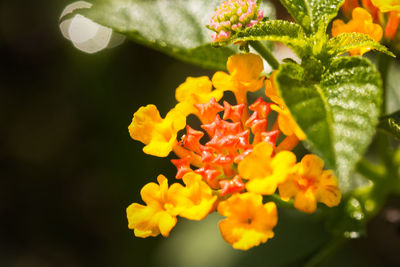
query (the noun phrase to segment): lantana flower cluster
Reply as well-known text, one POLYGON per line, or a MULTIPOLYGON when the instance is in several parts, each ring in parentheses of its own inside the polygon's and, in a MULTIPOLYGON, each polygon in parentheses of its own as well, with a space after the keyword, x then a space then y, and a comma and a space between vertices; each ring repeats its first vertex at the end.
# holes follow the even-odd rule
POLYGON ((278 220, 277 208, 274 202, 263 202, 263 196, 271 195, 284 201, 294 200, 294 207, 306 213, 315 212, 318 201, 330 207, 338 205, 341 197, 338 181, 332 171, 323 169, 324 163, 320 158, 312 154, 306 155, 298 162, 292 150, 300 140, 305 140, 306 136, 296 123, 279 95, 274 79, 274 74, 269 78, 262 74, 264 68, 262 59, 257 55, 249 53, 235 55, 229 58, 227 64, 228 73, 219 71, 214 74, 211 80, 207 77, 190 77, 176 89, 177 104, 162 119, 155 105, 148 105, 139 109, 134 115, 129 131, 132 138, 145 144, 143 151, 148 154, 160 157, 166 157, 173 151, 178 158, 171 161, 177 167, 176 182, 168 186, 168 179, 162 175, 158 176, 157 183, 147 183, 140 192, 145 205, 134 203, 127 208, 129 226, 137 237, 145 237, 161 235, 167 237, 172 229, 176 225, 178 216, 192 220, 202 220, 210 213, 216 211, 225 218, 218 224, 222 237, 235 248, 245 250, 265 242, 274 236, 273 230, 278 220), (261 90, 265 87, 265 95, 252 103, 247 103, 247 93, 261 90), (191 114, 197 116, 201 123, 200 127, 192 127, 186 124, 186 119, 191 114), (237 101, 233 104, 223 100, 224 92, 231 91, 237 101), (277 115, 275 121, 271 120, 272 114, 277 115))
MULTIPOLYGON (((400 0, 346 0, 342 6, 342 10, 345 16, 349 18, 352 17, 350 21, 346 24, 341 20, 334 20, 332 28, 332 35, 336 36, 344 32, 357 32, 366 34, 376 41, 379 41, 384 38, 388 42, 389 42, 399 50, 400 44, 400 36, 398 33, 400 18, 400 0)), ((351 51, 351 55, 361 55, 371 49, 369 48, 362 48, 357 50, 351 51)))
POLYGON ((214 42, 220 42, 228 40, 235 32, 239 31, 252 26, 258 22, 263 19, 263 10, 259 10, 260 1, 250 0, 226 0, 217 7, 214 14, 211 19, 210 23, 207 27, 214 32, 212 33, 211 37, 214 42))

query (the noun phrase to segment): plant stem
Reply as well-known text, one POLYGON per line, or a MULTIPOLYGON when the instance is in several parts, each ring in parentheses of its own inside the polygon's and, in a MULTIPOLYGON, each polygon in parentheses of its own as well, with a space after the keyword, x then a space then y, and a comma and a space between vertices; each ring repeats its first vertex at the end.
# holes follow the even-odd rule
POLYGON ((264 200, 267 201, 272 201, 276 203, 278 207, 287 208, 289 208, 294 209, 293 202, 292 200, 288 201, 285 201, 280 198, 281 197, 276 194, 270 194, 272 195, 268 195, 264 196, 264 200))
MULTIPOLYGON (((387 99, 387 81, 389 66, 390 68, 391 58, 383 53, 381 53, 378 58, 378 69, 380 73, 382 78, 383 88, 383 98, 381 111, 381 115, 386 115, 387 99)), ((388 169, 391 168, 392 160, 393 153, 393 149, 390 144, 390 140, 386 134, 378 132, 377 137, 378 145, 378 149, 380 156, 380 158, 388 169)))
POLYGON ((386 55, 382 53, 380 53, 379 57, 378 55, 378 60, 377 64, 379 72, 380 72, 383 84, 383 98, 381 114, 385 116, 387 103, 387 80, 388 72, 390 65, 391 61, 391 57, 386 55))
POLYGON ((340 237, 335 239, 334 239, 327 242, 327 244, 318 251, 304 266, 305 267, 309 267, 320 266, 320 263, 331 255, 347 241, 345 238, 340 237))
POLYGON ((357 171, 365 177, 373 181, 377 181, 381 180, 385 177, 386 173, 386 170, 384 166, 372 163, 364 158, 363 158, 357 163, 356 167, 357 171))
POLYGON ((266 60, 271 67, 275 70, 279 68, 279 63, 278 61, 271 52, 264 44, 259 41, 249 41, 249 44, 266 60))

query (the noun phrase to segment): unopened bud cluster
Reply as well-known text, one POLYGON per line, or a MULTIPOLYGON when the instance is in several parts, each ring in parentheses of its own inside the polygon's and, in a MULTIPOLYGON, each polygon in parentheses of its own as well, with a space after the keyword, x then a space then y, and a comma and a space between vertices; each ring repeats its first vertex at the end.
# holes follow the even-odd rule
POLYGON ((213 42, 220 42, 225 41, 236 32, 252 26, 259 22, 259 21, 263 19, 263 10, 259 10, 259 5, 258 1, 252 0, 225 0, 221 5, 216 8, 215 12, 210 21, 210 25, 206 26, 211 30, 214 31, 211 35, 213 42))

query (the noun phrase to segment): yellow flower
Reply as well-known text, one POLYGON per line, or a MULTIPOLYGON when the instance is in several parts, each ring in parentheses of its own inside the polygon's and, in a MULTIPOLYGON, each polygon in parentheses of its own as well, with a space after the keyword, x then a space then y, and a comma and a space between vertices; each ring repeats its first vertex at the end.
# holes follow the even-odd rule
POLYGON ((140 108, 134 115, 132 122, 128 128, 131 136, 134 140, 140 141, 146 145, 142 150, 147 154, 148 154, 160 157, 166 157, 171 152, 176 141, 178 131, 184 128, 186 124, 186 116, 176 109, 170 110, 164 119, 161 118, 156 106, 152 105, 148 105, 140 108))
MULTIPOLYGON (((333 38, 343 33, 350 33, 354 32, 357 33, 361 33, 369 35, 372 39, 376 41, 380 41, 383 35, 383 31, 381 26, 373 23, 373 17, 369 14, 367 10, 358 7, 353 10, 352 14, 352 18, 347 24, 340 20, 339 19, 334 21, 332 27, 332 32, 333 38)), ((362 55, 372 49, 369 47, 362 47, 349 51, 350 55, 362 55)))
POLYGON ((226 91, 232 91, 235 95, 237 99, 238 103, 246 103, 246 94, 248 91, 252 92, 256 91, 262 87, 263 83, 264 77, 258 78, 263 70, 263 62, 260 56, 255 54, 249 53, 247 54, 237 54, 228 58, 227 67, 229 74, 221 71, 216 72, 212 78, 212 82, 214 86, 217 90, 226 91))
POLYGON ((289 174, 287 181, 279 186, 279 192, 282 199, 287 200, 294 196, 294 204, 297 209, 307 213, 311 213, 315 211, 317 206, 317 202, 321 202, 325 204, 330 208, 339 204, 341 197, 341 193, 338 185, 338 181, 332 171, 323 171, 324 162, 321 159, 314 155, 306 155, 294 168, 293 173, 289 174))
POLYGON ((372 0, 372 2, 375 6, 379 8, 381 12, 385 12, 396 11, 400 12, 400 0, 372 0))
POLYGON ((151 236, 156 236, 161 233, 164 237, 168 236, 171 230, 175 225, 177 221, 176 217, 186 205, 185 199, 182 195, 183 186, 175 182, 169 189, 168 186, 168 181, 162 174, 157 177, 158 184, 154 183, 149 183, 144 186, 141 191, 141 196, 146 205, 146 206, 136 203, 131 204, 127 209, 128 226, 130 229, 134 229, 135 236, 144 238, 151 236))
POLYGON ((218 211, 222 216, 226 216, 228 218, 220 221, 219 226, 222 237, 236 249, 246 250, 265 242, 274 236, 272 229, 277 223, 277 211, 275 203, 271 202, 264 204, 262 202, 262 196, 254 193, 244 193, 242 194, 235 194, 227 200, 220 203, 218 207, 218 211))
POLYGON ((271 105, 271 109, 277 112, 278 114, 278 119, 277 117, 279 128, 285 136, 290 136, 295 135, 299 140, 303 140, 307 139, 305 134, 298 125, 293 118, 289 110, 285 107, 280 106, 276 105, 271 105))
POLYGON ((286 180, 287 172, 296 162, 296 157, 291 151, 282 151, 273 157, 272 158, 273 149, 272 145, 265 142, 261 142, 256 145, 251 153, 247 156, 239 163, 238 168, 239 175, 244 178, 249 180, 246 184, 246 189, 251 192, 262 194, 272 194, 275 192, 278 185, 286 180))
POLYGON ((176 108, 183 112, 186 115, 193 114, 197 114, 198 112, 194 105, 197 104, 203 104, 207 102, 214 97, 218 101, 223 97, 223 91, 217 90, 212 90, 212 83, 206 75, 201 77, 194 78, 189 76, 184 83, 183 83, 176 89, 175 96, 178 102, 176 108))
POLYGON ((285 104, 283 100, 282 100, 276 87, 274 83, 274 79, 276 72, 275 70, 271 76, 271 78, 266 80, 265 83, 265 94, 269 99, 275 103, 280 106, 284 106, 285 104))
POLYGON ((275 73, 277 72, 274 72, 271 77, 271 79, 266 81, 265 86, 265 92, 266 96, 272 100, 276 105, 271 105, 271 109, 277 112, 278 114, 277 120, 279 128, 285 136, 290 136, 294 135, 300 140, 305 140, 306 136, 305 134, 298 125, 292 116, 290 112, 281 98, 278 91, 274 81, 275 73))
POLYGON ((205 218, 212 210, 214 206, 217 196, 212 194, 211 188, 202 180, 202 176, 193 172, 191 172, 184 175, 182 179, 186 186, 183 194, 186 199, 186 204, 185 208, 181 211, 180 216, 184 217, 191 220, 201 220, 205 218))

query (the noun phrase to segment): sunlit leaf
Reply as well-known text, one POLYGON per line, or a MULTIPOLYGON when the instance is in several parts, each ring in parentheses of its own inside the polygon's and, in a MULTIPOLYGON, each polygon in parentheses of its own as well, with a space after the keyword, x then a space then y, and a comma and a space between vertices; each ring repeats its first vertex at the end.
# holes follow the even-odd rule
POLYGON ((356 48, 367 47, 377 50, 386 54, 394 57, 394 54, 391 52, 384 46, 374 40, 369 36, 365 34, 361 33, 343 33, 338 36, 330 39, 327 43, 326 49, 328 54, 332 56, 337 56, 356 48))
POLYGON ((312 83, 308 78, 304 69, 297 64, 289 63, 282 65, 275 78, 281 94, 293 116, 307 136, 306 144, 311 151, 321 156, 329 167, 335 169, 340 181, 340 185, 343 189, 349 186, 350 175, 356 163, 364 153, 374 134, 378 120, 381 103, 382 91, 382 86, 379 74, 368 60, 358 57, 342 57, 332 61, 331 65, 322 76, 320 83, 312 83))
POLYGON ((325 33, 328 25, 331 20, 336 16, 341 5, 343 4, 344 0, 280 0, 281 2, 286 8, 293 17, 305 30, 307 34, 314 34, 319 31, 325 33))
MULTIPOLYGON (((181 60, 198 65, 205 68, 216 69, 226 69, 226 59, 231 55, 239 51, 235 46, 215 48, 210 45, 211 41, 210 34, 212 32, 205 27, 208 23, 216 7, 220 4, 221 0, 187 0, 183 1, 177 0, 98 0, 93 2, 93 6, 88 9, 81 9, 76 12, 100 24, 111 28, 115 31, 125 35, 129 38, 139 43, 158 50, 181 60)), ((270 7, 263 13, 267 16, 271 15, 272 9, 270 5, 262 5, 270 7)))
POLYGON ((304 54, 304 50, 307 44, 305 34, 302 28, 297 24, 286 21, 280 20, 267 20, 259 23, 251 27, 237 33, 230 38, 229 42, 247 41, 264 40, 280 42, 287 45, 291 48, 300 56, 304 54))

